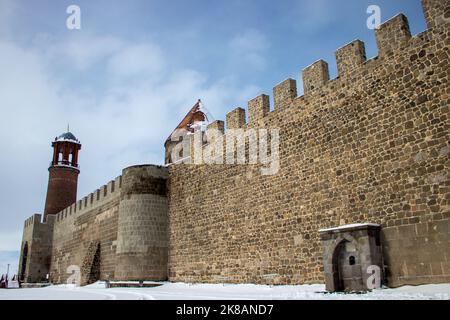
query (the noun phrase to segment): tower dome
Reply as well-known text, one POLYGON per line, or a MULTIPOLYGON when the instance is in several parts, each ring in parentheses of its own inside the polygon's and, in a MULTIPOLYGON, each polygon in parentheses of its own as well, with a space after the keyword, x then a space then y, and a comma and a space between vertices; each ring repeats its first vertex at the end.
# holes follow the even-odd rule
POLYGON ((58 141, 71 140, 69 141, 79 142, 77 138, 76 138, 74 134, 68 131, 60 135, 56 140, 58 141))

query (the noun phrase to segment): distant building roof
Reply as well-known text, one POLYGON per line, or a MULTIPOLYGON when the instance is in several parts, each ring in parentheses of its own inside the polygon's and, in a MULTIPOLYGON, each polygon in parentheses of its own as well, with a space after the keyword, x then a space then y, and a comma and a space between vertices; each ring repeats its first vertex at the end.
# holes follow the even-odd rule
POLYGON ((184 133, 193 132, 194 130, 193 126, 196 122, 200 122, 207 121, 208 119, 206 115, 202 110, 201 112, 201 102, 200 98, 197 102, 186 115, 183 119, 166 140, 165 144, 166 143, 171 140, 171 138, 175 135, 180 133, 184 133))

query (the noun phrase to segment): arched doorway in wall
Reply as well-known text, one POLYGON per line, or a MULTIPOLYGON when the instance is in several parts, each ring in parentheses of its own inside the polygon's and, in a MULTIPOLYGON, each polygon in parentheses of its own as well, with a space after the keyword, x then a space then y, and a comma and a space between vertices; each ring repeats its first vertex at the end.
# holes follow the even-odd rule
POLYGON ((354 291, 363 290, 363 280, 358 247, 356 242, 351 242, 346 239, 341 240, 334 249, 332 261, 333 275, 333 279, 335 291, 354 291))
POLYGON ((25 242, 22 253, 21 270, 20 277, 20 281, 25 281, 26 269, 28 257, 28 242, 25 242))
POLYGON ((383 264, 383 259, 380 238, 380 225, 373 223, 355 223, 352 224, 319 230, 324 250, 324 256, 323 261, 326 286, 326 290, 330 292, 341 291, 349 291, 360 292, 374 289, 373 283, 377 284, 377 276, 380 276, 378 283, 380 283, 383 278, 382 268, 383 264), (377 274, 377 266, 380 270, 377 274))

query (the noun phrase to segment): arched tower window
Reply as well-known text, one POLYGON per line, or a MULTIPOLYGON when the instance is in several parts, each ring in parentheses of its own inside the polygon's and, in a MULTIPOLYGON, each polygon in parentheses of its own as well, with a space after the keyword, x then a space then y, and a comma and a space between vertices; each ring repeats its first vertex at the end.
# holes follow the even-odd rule
POLYGON ((54 151, 52 165, 55 166, 61 165, 75 167, 73 168, 78 168, 78 153, 81 148, 81 145, 77 138, 70 132, 66 132, 56 138, 52 144, 54 151))

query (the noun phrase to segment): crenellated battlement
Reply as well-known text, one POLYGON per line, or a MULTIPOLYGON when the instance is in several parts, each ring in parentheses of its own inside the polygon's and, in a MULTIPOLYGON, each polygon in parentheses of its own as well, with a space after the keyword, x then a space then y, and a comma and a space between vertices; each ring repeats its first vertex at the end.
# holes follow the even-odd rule
POLYGON ((118 176, 118 177, 104 185, 100 188, 79 200, 55 215, 56 224, 57 223, 62 221, 69 216, 75 215, 79 216, 86 212, 104 204, 109 201, 113 200, 115 198, 120 196, 120 190, 122 186, 122 176, 118 176))
POLYGON ((40 214, 35 214, 25 220, 24 224, 24 228, 28 228, 34 226, 34 224, 39 223, 41 223, 42 219, 42 215, 40 214))
MULTIPOLYGON (((119 200, 123 183, 123 174, 110 181, 105 185, 74 203, 57 214, 55 216, 55 222, 58 223, 64 221, 67 217, 74 216, 80 216, 89 211, 106 204, 114 200, 119 200)), ((142 165, 138 166, 134 166, 124 169, 124 173, 132 170, 136 170, 140 168, 142 172, 148 172, 145 174, 151 174, 157 176, 159 171, 165 171, 164 167, 149 165, 142 165)))
MULTIPOLYGON (((311 112, 310 108, 318 99, 336 99, 335 92, 343 88, 352 88, 352 84, 357 82, 363 77, 369 77, 379 69, 404 59, 410 59, 410 51, 420 47, 425 48, 433 33, 440 30, 435 28, 445 27, 448 22, 445 18, 446 6, 434 1, 422 1, 427 18, 429 29, 415 36, 411 35, 407 16, 399 14, 381 24, 379 28, 374 31, 379 52, 377 57, 367 60, 366 54, 365 43, 358 39, 352 41, 339 48, 335 52, 335 56, 338 74, 336 78, 330 80, 329 66, 327 62, 321 59, 304 68, 301 73, 303 85, 303 95, 297 96, 297 80, 290 78, 283 81, 273 87, 273 107, 271 111, 270 96, 263 93, 248 101, 246 109, 238 107, 227 113, 225 122, 222 121, 211 123, 206 130, 217 129, 226 136, 228 130, 264 127, 280 127, 293 118, 291 112, 299 112, 301 117, 306 116, 311 112), (281 113, 286 116, 279 117, 281 113), (283 124, 278 122, 282 120, 283 124)), ((193 152, 195 146, 191 144, 191 154, 194 159, 198 157, 193 152)), ((417 55, 424 56, 426 50, 417 50, 417 55)), ((393 72, 395 68, 392 64, 388 72, 393 72)), ((346 97, 345 91, 339 97, 346 97)), ((191 157, 184 155, 183 160, 191 157)))
MULTIPOLYGON (((273 107, 270 111, 269 95, 260 95, 249 101, 247 110, 239 108, 228 113, 225 136, 216 137, 206 131, 207 143, 202 132, 188 134, 188 138, 194 137, 196 147, 203 143, 203 163, 196 157, 202 153, 194 151, 194 161, 173 162, 196 165, 169 166, 169 281, 280 284, 318 283, 338 279, 330 276, 336 265, 326 264, 326 257, 339 256, 341 248, 322 247, 320 230, 343 226, 381 226, 369 250, 353 245, 355 265, 361 265, 382 247, 383 262, 380 266, 388 287, 449 282, 448 261, 441 253, 448 248, 450 217, 448 213, 449 181, 447 165, 450 148, 448 97, 450 93, 448 80, 449 60, 448 41, 449 27, 444 15, 449 15, 450 0, 423 0, 429 29, 412 37, 407 18, 401 14, 385 22, 375 31, 379 55, 367 61, 364 42, 356 39, 335 50, 338 77, 330 79, 327 61, 319 60, 304 69, 299 77, 303 79, 304 93, 298 96, 295 79, 287 79, 273 88, 273 107), (272 148, 274 169, 268 176, 261 169, 267 169, 264 156, 269 140, 279 142, 279 147, 272 148)), ((352 263, 346 255, 337 267, 346 267, 352 263)), ((348 281, 358 283, 366 280, 354 278, 348 281)), ((217 121, 207 129, 220 127, 217 121)))
POLYGON ((330 78, 329 73, 328 63, 323 60, 319 60, 304 69, 302 73, 303 81, 304 93, 307 94, 316 90, 320 88, 328 82, 330 78))
POLYGON ((229 129, 234 129, 243 128, 246 124, 245 110, 242 108, 238 107, 233 110, 226 115, 226 128, 229 129))
POLYGON ((54 216, 49 216, 46 221, 43 221, 42 216, 42 214, 35 214, 25 220, 24 223, 24 229, 31 228, 32 228, 37 225, 49 225, 53 223, 55 218, 54 216))
POLYGON ((400 49, 411 37, 408 19, 405 15, 400 14, 383 23, 375 32, 376 40, 379 52, 379 57, 384 57, 392 54, 396 50, 400 49))
POLYGON ((45 277, 48 270, 48 262, 51 254, 51 250, 55 217, 54 215, 47 216, 45 220, 42 219, 43 215, 39 214, 34 214, 34 215, 25 220, 22 237, 21 250, 21 256, 20 261, 30 261, 30 263, 24 265, 23 263, 19 265, 19 274, 22 281, 31 282, 36 282, 45 281, 45 277))
POLYGON ((449 0, 422 0, 424 11, 425 16, 427 23, 429 29, 435 28, 439 28, 450 25, 450 17, 449 0))
POLYGON ((253 124, 257 123, 260 119, 264 118, 270 111, 270 97, 267 95, 263 94, 253 99, 248 102, 248 110, 249 124, 253 124))
MULTIPOLYGON (((379 28, 375 30, 375 34, 378 51, 378 56, 372 59, 367 60, 364 42, 358 39, 352 41, 336 50, 335 55, 338 72, 338 78, 330 79, 328 63, 321 59, 303 69, 301 73, 304 95, 297 97, 297 84, 295 79, 287 79, 276 85, 273 89, 273 99, 274 103, 273 110, 270 110, 270 96, 262 94, 248 101, 248 124, 246 120, 246 111, 242 108, 237 108, 229 112, 226 116, 226 129, 233 129, 244 128, 248 125, 254 126, 274 112, 288 108, 297 99, 310 98, 332 83, 333 88, 338 87, 350 77, 354 77, 366 73, 394 54, 400 54, 410 46, 417 45, 417 40, 425 40, 425 35, 430 29, 447 26, 450 21, 450 17, 445 17, 448 12, 448 1, 422 0, 423 6, 429 29, 423 33, 415 36, 411 36, 408 20, 404 14, 399 14, 381 24, 379 28)), ((331 90, 325 90, 322 94, 327 94, 331 90)))
POLYGON ((217 130, 223 134, 225 130, 225 125, 224 121, 218 120, 216 120, 208 125, 207 130, 217 130))
POLYGON ((357 68, 361 67, 366 60, 365 43, 357 39, 342 47, 338 49, 335 53, 337 65, 338 73, 339 76, 342 77, 347 75, 357 68))
POLYGON ((296 80, 288 78, 273 88, 274 106, 274 110, 281 109, 288 106, 297 96, 297 87, 296 80))

